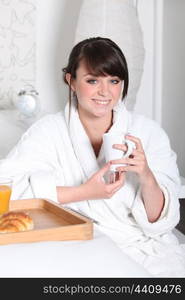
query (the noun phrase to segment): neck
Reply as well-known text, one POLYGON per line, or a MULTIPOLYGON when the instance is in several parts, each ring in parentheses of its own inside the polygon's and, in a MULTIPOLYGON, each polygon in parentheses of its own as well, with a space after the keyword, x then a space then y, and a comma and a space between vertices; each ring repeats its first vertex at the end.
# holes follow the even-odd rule
POLYGON ((103 140, 102 139, 103 134, 107 132, 110 128, 112 124, 112 118, 113 114, 111 110, 110 113, 103 117, 96 117, 91 115, 84 114, 84 112, 79 109, 78 108, 79 117, 84 128, 90 140, 96 156, 97 157, 99 153, 102 143, 103 140))
POLYGON ((112 118, 113 114, 112 111, 108 114, 102 117, 89 116, 82 113, 80 109, 78 111, 80 120, 84 127, 87 133, 90 132, 95 132, 97 136, 97 134, 102 134, 108 131, 112 125, 112 118))

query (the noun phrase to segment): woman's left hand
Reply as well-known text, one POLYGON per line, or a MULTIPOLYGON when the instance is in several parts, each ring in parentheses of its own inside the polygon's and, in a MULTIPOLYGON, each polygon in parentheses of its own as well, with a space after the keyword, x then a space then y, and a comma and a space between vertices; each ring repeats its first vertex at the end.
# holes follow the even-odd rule
MULTIPOLYGON (((141 142, 139 138, 130 135, 126 135, 126 139, 127 139, 135 143, 136 149, 134 149, 132 153, 129 157, 123 158, 116 160, 111 160, 111 164, 124 164, 124 166, 120 166, 115 169, 122 172, 126 172, 128 171, 137 173, 139 177, 141 182, 143 182, 147 181, 148 176, 151 174, 151 170, 149 168, 143 147, 141 142)), ((123 145, 119 144, 116 144, 113 146, 115 150, 116 149, 122 150, 124 153, 127 149, 127 147, 124 143, 123 145)))

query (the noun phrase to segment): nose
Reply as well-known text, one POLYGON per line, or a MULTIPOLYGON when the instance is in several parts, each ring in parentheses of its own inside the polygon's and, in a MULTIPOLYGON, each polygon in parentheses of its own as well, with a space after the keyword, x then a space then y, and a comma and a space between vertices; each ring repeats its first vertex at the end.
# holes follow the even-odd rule
POLYGON ((105 81, 101 81, 99 85, 98 92, 100 96, 106 97, 109 93, 109 87, 107 82, 105 81))

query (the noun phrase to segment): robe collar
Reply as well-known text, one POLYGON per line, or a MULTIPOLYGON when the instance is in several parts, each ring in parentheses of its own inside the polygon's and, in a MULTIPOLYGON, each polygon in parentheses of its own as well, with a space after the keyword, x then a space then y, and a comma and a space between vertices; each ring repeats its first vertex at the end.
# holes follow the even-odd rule
MULTIPOLYGON (((100 169, 97 158, 95 154, 89 138, 80 120, 76 103, 73 100, 71 107, 70 122, 69 119, 69 104, 67 103, 65 107, 65 119, 68 126, 70 136, 74 151, 77 158, 83 170, 85 176, 84 181, 100 169)), ((110 133, 119 131, 125 134, 128 132, 129 122, 129 113, 126 108, 123 102, 119 101, 117 105, 113 108, 113 124, 109 130, 110 133)), ((99 150, 102 156, 102 149, 99 150)))

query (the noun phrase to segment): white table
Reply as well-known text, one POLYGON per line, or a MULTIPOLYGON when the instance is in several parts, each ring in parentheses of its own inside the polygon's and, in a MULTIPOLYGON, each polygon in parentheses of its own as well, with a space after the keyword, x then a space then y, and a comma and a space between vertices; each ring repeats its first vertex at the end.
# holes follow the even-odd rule
POLYGON ((82 241, 58 241, 18 244, 0 245, 0 277, 24 277, 46 277, 50 278, 55 277, 65 278, 70 277, 78 278, 95 277, 110 277, 114 278, 119 277, 124 278, 133 277, 152 277, 149 273, 123 253, 108 237, 95 230, 94 237, 92 240, 82 241))

